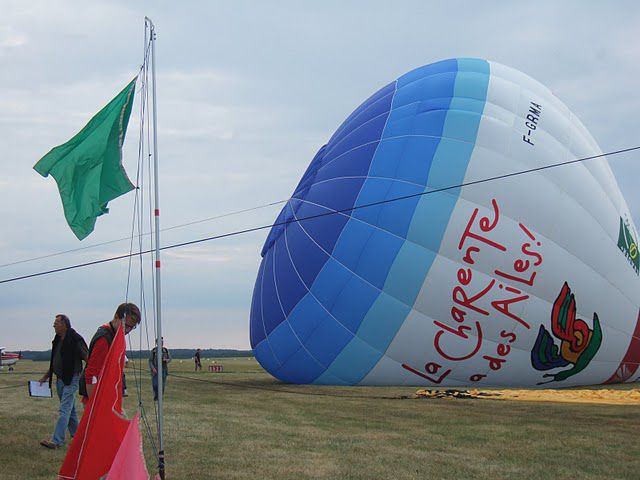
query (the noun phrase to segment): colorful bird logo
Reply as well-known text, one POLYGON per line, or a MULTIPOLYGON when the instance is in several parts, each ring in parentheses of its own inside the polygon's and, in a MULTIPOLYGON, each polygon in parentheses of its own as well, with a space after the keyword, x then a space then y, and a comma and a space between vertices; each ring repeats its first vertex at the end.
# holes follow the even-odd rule
MULTIPOLYGON (((560 347, 556 345, 554 339, 547 329, 541 324, 537 338, 531 353, 531 364, 537 370, 544 371, 556 368, 560 368, 572 365, 572 367, 554 374, 545 374, 544 377, 552 377, 550 381, 562 381, 582 371, 594 357, 602 342, 602 331, 597 313, 593 313, 593 329, 590 329, 585 321, 576 317, 576 303, 574 295, 565 281, 560 293, 554 303, 551 316, 551 328, 553 335, 560 340, 560 347)), ((540 382, 540 384, 549 382, 540 382)))

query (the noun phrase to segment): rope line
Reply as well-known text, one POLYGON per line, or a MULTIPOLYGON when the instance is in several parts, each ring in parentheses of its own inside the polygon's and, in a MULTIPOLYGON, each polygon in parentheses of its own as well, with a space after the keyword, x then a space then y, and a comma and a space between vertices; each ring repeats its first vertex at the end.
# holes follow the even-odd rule
MULTIPOLYGON (((607 156, 611 156, 638 150, 640 145, 601 154, 519 171, 467 182, 409 195, 402 196, 328 212, 250 228, 189 241, 167 245, 158 249, 162 251, 245 234, 292 223, 305 221, 332 215, 340 214, 374 206, 395 202, 480 184, 518 176, 549 169, 569 165, 607 156)), ((132 254, 123 254, 98 260, 71 265, 55 269, 0 280, 0 284, 12 282, 84 267, 105 263, 122 259, 129 258, 132 254)), ((134 254, 141 255, 151 253, 155 250, 150 249, 134 254)))
MULTIPOLYGON (((91 249, 98 247, 118 243, 132 239, 129 236, 120 238, 85 246, 44 255, 29 258, 3 264, 0 264, 0 269, 3 268, 54 257, 91 249)), ((237 210, 214 216, 192 221, 187 223, 176 225, 161 229, 160 232, 165 232, 207 222, 237 215, 281 204, 289 200, 280 200, 248 208, 237 210)), ((142 236, 149 236, 153 234, 150 231, 142 234, 142 236)))
MULTIPOLYGON (((137 250, 139 282, 140 302, 142 318, 146 340, 147 349, 149 349, 149 339, 148 318, 146 304, 144 273, 144 260, 143 253, 144 241, 145 183, 145 158, 147 162, 146 176, 148 174, 148 202, 146 208, 150 219, 152 214, 151 189, 151 162, 150 164, 151 154, 145 155, 145 146, 148 150, 150 143, 150 128, 144 126, 151 125, 150 118, 148 95, 149 91, 149 58, 152 46, 152 31, 147 41, 147 25, 145 21, 145 52, 144 56, 141 98, 140 130, 137 167, 138 175, 137 185, 143 189, 139 197, 139 203, 134 203, 130 253, 133 252, 134 237, 137 237, 137 250), (135 226, 137 226, 137 235, 135 235, 135 226)), ((143 334, 142 329, 139 334, 138 351, 139 361, 135 364, 133 369, 138 405, 138 411, 143 424, 143 429, 152 447, 153 451, 157 452, 157 445, 142 398, 142 374, 143 362, 142 358, 143 334)), ((157 426, 158 422, 158 412, 154 401, 154 416, 157 426)), ((128 275, 128 282, 130 278, 132 270, 130 261, 128 275)), ((153 236, 149 234, 152 249, 153 247, 153 236)), ((155 284, 152 279, 152 292, 155 288, 155 284)), ((149 232, 154 232, 149 222, 149 232)), ((155 320, 155 307, 152 315, 155 320)))

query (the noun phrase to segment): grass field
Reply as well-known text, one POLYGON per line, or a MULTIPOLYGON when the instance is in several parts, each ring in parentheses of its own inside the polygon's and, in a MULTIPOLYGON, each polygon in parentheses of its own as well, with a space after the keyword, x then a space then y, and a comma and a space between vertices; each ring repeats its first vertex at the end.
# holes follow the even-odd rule
MULTIPOLYGON (((282 385, 265 373, 252 358, 221 359, 225 373, 192 372, 192 361, 173 361, 165 398, 165 447, 168 479, 406 479, 631 479, 640 479, 640 406, 523 402, 476 399, 411 399, 416 388, 371 387, 359 388, 282 385)), ((66 450, 49 451, 38 445, 39 440, 51 436, 58 406, 57 399, 32 399, 27 396, 26 380, 39 378, 49 365, 42 362, 20 361, 15 372, 0 371, 0 479, 54 479, 66 450)), ((142 401, 155 433, 155 424, 150 377, 145 372, 142 377, 142 401)), ((130 396, 125 399, 125 409, 131 417, 138 405, 133 369, 126 370, 130 396)), ((154 450, 145 434, 145 452, 150 473, 155 469, 154 450)))

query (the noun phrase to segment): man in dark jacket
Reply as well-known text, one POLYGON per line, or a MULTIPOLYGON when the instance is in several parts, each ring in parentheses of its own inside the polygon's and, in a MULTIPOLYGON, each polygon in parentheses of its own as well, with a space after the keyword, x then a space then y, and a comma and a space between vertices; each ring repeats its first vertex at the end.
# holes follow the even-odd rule
MULTIPOLYGON (((156 346, 152 350, 148 361, 152 376, 152 385, 154 393, 154 401, 157 401, 158 397, 158 388, 157 343, 156 339, 156 346)), ((161 338, 162 348, 162 393, 164 394, 168 373, 168 365, 171 361, 171 357, 168 349, 163 345, 163 337, 161 338)))
POLYGON ((82 361, 87 361, 88 355, 88 349, 85 341, 71 326, 69 318, 65 315, 59 313, 55 318, 53 325, 56 334, 52 342, 52 349, 49 370, 39 381, 43 383, 48 380, 51 388, 52 375, 56 375, 56 390, 60 400, 59 415, 55 427, 54 433, 50 440, 41 440, 40 445, 52 449, 60 447, 64 442, 67 428, 73 438, 79 423, 75 408, 75 396, 78 389, 79 376, 82 370, 82 361))

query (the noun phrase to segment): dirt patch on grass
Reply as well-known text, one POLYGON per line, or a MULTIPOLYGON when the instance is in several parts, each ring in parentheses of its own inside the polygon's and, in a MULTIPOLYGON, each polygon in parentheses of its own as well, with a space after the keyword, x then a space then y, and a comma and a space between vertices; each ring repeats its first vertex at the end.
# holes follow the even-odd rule
POLYGON ((540 402, 576 403, 622 405, 640 405, 640 389, 619 390, 607 389, 552 389, 536 390, 530 389, 482 390, 478 389, 462 390, 426 390, 422 389, 415 393, 414 398, 464 398, 498 400, 540 402))

